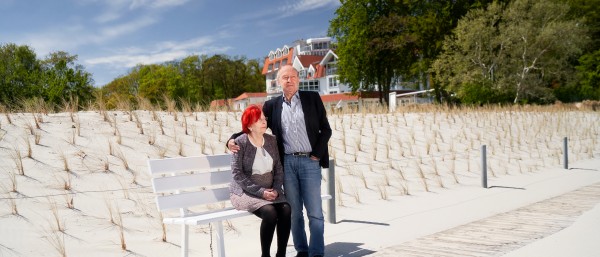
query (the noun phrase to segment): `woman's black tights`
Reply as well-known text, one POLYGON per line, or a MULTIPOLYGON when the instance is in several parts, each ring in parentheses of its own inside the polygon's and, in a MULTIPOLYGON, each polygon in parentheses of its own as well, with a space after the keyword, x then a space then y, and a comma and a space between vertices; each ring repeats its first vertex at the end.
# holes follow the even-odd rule
POLYGON ((252 213, 262 219, 260 230, 261 251, 263 257, 270 256, 270 249, 275 230, 277 228, 277 256, 285 256, 286 249, 291 227, 291 209, 288 203, 277 203, 265 205, 252 213))

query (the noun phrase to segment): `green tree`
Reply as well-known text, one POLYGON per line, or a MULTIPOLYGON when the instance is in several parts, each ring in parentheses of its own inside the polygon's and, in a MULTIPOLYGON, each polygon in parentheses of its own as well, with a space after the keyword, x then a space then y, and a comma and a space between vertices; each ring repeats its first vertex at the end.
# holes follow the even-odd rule
POLYGON ((577 66, 579 81, 581 86, 578 91, 580 98, 579 100, 585 99, 600 100, 600 50, 596 50, 595 52, 582 56, 579 60, 580 65, 577 66))
POLYGON ((244 92, 259 92, 264 91, 264 78, 261 67, 257 60, 248 60, 243 56, 231 58, 225 55, 216 55, 209 57, 205 55, 191 55, 179 61, 172 61, 161 64, 138 65, 126 75, 116 79, 106 85, 102 89, 102 95, 109 108, 113 108, 116 103, 125 99, 135 99, 138 95, 147 99, 154 103, 161 104, 164 100, 164 96, 174 100, 184 99, 191 103, 209 104, 211 100, 236 97, 244 92))
POLYGON ((574 67, 568 61, 579 55, 586 41, 585 30, 574 20, 567 19, 568 5, 545 0, 538 1, 528 0, 516 0, 504 7, 500 3, 494 3, 484 10, 472 10, 465 18, 460 21, 452 36, 447 39, 444 45, 444 52, 435 62, 432 69, 437 75, 437 80, 443 83, 460 97, 469 94, 467 85, 477 84, 484 85, 489 84, 492 91, 513 94, 512 102, 537 102, 541 103, 553 101, 552 86, 559 87, 571 79, 574 67))
POLYGON ((51 53, 42 61, 42 65, 44 72, 43 83, 45 90, 45 99, 55 104, 59 104, 70 99, 76 100, 78 107, 94 99, 94 92, 93 81, 91 73, 87 72, 82 65, 76 63, 78 56, 61 51, 51 53))
POLYGON ((569 88, 559 88, 554 92, 561 101, 580 101, 586 99, 591 99, 600 100, 598 93, 598 81, 596 78, 599 76, 600 58, 598 58, 600 46, 600 0, 567 0, 571 7, 569 14, 570 18, 583 19, 583 23, 589 30, 591 41, 585 50, 583 55, 576 61, 573 62, 577 70, 577 79, 570 83, 569 88))
POLYGON ((186 96, 184 98, 191 102, 197 102, 202 101, 206 94, 204 88, 202 72, 201 72, 203 61, 207 58, 204 54, 202 57, 197 55, 193 55, 185 58, 179 63, 180 70, 182 78, 183 88, 185 88, 187 92, 186 96))
POLYGON ((40 80, 43 76, 40 62, 37 58, 35 53, 30 47, 25 45, 21 46, 14 44, 8 44, 0 46, 0 101, 5 104, 10 105, 16 105, 20 99, 26 99, 34 97, 41 97, 44 91, 41 85, 40 80))
POLYGON ((257 59, 248 60, 246 64, 247 68, 248 79, 244 86, 244 92, 265 92, 265 77, 262 73, 262 68, 263 70, 262 63, 257 59))
POLYGON ((446 1, 431 1, 409 0, 405 1, 381 0, 359 0, 355 1, 343 1, 336 13, 336 17, 330 22, 329 35, 335 37, 337 41, 337 47, 336 52, 340 58, 338 62, 338 70, 341 82, 350 84, 353 90, 373 90, 376 84, 378 89, 384 96, 388 93, 392 82, 397 78, 419 81, 421 85, 426 84, 430 75, 426 74, 431 63, 442 49, 442 42, 445 36, 450 33, 458 21, 469 9, 485 4, 491 1, 470 1, 466 0, 446 1))
POLYGON ((176 99, 184 96, 184 92, 181 81, 181 76, 176 67, 172 64, 166 65, 153 64, 149 65, 139 65, 133 71, 137 76, 139 87, 139 95, 147 99, 156 104, 162 104, 164 95, 172 99, 176 99))
POLYGON ((106 107, 110 109, 116 108, 120 102, 124 102, 135 103, 137 94, 137 81, 134 79, 135 75, 130 75, 128 76, 122 76, 115 79, 101 88, 99 93, 102 94, 102 98, 105 102, 107 106, 106 107))

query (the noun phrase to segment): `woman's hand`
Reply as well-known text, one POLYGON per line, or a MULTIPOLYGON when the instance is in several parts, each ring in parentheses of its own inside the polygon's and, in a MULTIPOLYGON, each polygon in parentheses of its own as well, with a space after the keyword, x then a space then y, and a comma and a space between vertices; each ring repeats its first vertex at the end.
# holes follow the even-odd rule
POLYGON ((268 201, 274 201, 278 196, 278 192, 276 190, 270 189, 266 189, 263 193, 263 198, 268 201))

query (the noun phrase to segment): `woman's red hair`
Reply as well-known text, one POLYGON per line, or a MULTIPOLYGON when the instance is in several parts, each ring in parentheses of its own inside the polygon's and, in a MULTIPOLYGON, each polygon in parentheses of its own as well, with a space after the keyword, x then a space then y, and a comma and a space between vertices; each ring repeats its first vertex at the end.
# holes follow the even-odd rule
POLYGON ((249 126, 253 124, 259 120, 261 116, 262 112, 260 108, 256 105, 251 105, 246 108, 241 117, 242 127, 243 132, 248 134, 250 132, 249 130, 249 126))

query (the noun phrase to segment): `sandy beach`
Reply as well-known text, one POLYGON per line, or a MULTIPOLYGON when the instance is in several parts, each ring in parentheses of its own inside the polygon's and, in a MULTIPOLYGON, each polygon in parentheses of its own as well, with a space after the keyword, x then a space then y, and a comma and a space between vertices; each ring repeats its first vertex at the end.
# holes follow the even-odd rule
MULTIPOLYGON (((598 112, 553 106, 538 107, 463 109, 436 108, 388 113, 362 111, 357 113, 329 113, 333 134, 330 144, 331 157, 335 159, 337 224, 326 224, 326 256, 410 256, 403 246, 424 238, 556 197, 600 182, 600 116, 598 112), (481 145, 487 148, 488 188, 481 187, 481 145), (563 169, 563 140, 568 137, 569 169, 563 169)), ((0 256, 179 256, 180 227, 167 225, 165 232, 155 204, 146 163, 148 159, 226 153, 224 141, 233 133, 240 130, 240 112, 176 112, 137 110, 133 111, 91 111, 48 113, 1 113, 0 121, 0 256)), ((600 205, 596 204, 578 215, 562 229, 505 252, 480 256, 600 256, 599 238, 600 205)), ((258 218, 250 216, 226 222, 225 240, 227 256, 259 256, 258 218)), ((217 256, 212 250, 213 235, 209 226, 198 226, 190 228, 191 256, 217 256)), ((296 256, 290 239, 287 256, 296 256)))

